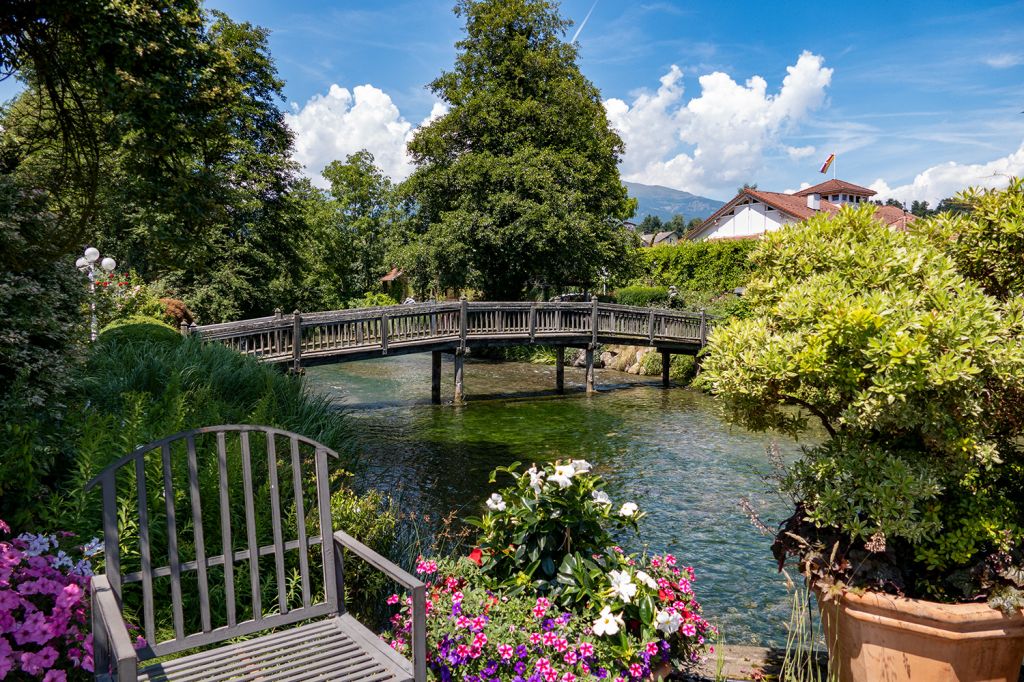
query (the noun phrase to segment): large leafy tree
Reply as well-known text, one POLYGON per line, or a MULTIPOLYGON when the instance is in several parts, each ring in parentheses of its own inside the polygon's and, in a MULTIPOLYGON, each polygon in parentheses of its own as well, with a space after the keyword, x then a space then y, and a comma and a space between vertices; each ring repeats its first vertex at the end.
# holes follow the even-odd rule
POLYGON ((619 178, 617 162, 625 146, 609 125, 597 89, 579 72, 576 47, 562 39, 571 23, 558 15, 557 4, 543 0, 459 0, 454 12, 465 20, 465 38, 457 43, 456 65, 430 84, 430 89, 450 106, 447 113, 418 131, 408 146, 417 168, 403 187, 416 202, 419 236, 406 255, 421 277, 429 272, 438 287, 474 287, 494 299, 519 299, 532 282, 590 284, 629 265, 635 238, 620 224, 636 210, 619 178))
POLYGON ((299 249, 301 306, 305 309, 334 309, 344 307, 346 302, 379 288, 381 278, 391 266, 388 256, 404 228, 406 213, 398 203, 393 182, 375 165, 372 153, 362 150, 341 159, 330 162, 322 174, 330 184, 329 190, 320 190, 305 182, 298 193, 302 198, 308 230, 302 233, 299 249))

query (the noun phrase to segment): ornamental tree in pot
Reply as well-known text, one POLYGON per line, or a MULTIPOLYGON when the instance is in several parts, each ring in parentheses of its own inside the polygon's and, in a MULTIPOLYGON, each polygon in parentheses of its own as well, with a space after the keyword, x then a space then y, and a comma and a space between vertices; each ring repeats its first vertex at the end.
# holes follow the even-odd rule
MULTIPOLYGON (((840 680, 879 679, 979 680, 1016 679, 1024 652, 1024 450, 1024 303, 1012 287, 997 293, 965 268, 964 235, 987 239, 964 218, 922 221, 909 231, 895 231, 874 220, 872 206, 818 217, 765 236, 751 256, 755 271, 746 291, 750 315, 718 328, 711 337, 699 384, 719 396, 729 419, 748 428, 798 434, 814 419, 829 435, 780 476, 781 488, 794 500, 794 514, 781 525, 772 548, 781 565, 794 560, 817 592, 840 680)), ((974 200, 1021 206, 1019 182, 1005 192, 974 195, 974 200)), ((1010 232, 1020 230, 1024 212, 991 211, 1010 232)), ((995 248, 985 252, 999 272, 1015 261, 995 248)), ((986 237, 999 243, 998 229, 986 237)))

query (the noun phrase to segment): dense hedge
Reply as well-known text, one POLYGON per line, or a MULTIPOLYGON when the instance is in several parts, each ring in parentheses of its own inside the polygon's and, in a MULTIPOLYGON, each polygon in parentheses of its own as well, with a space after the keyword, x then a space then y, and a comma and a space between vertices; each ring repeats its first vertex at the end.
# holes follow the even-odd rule
POLYGON ((615 293, 615 299, 618 304, 632 306, 646 307, 656 305, 666 306, 668 302, 668 288, 665 286, 630 286, 617 289, 615 293))
POLYGON ((711 293, 723 293, 743 285, 748 277, 751 269, 748 257, 758 240, 744 240, 684 242, 674 245, 641 249, 643 270, 650 284, 664 286, 675 285, 682 291, 697 291, 711 293))

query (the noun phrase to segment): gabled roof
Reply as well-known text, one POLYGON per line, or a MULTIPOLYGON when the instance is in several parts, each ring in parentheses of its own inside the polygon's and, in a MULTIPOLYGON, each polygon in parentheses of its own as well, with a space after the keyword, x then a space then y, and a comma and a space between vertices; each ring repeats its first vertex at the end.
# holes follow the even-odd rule
MULTIPOLYGON (((705 228, 711 227, 717 224, 718 219, 728 214, 747 197, 761 202, 798 220, 802 220, 812 216, 817 212, 807 207, 806 200, 793 195, 745 188, 738 194, 686 236, 690 239, 705 231, 705 228)), ((837 206, 825 200, 820 201, 821 211, 835 212, 839 210, 837 206)))
POLYGON ((641 235, 641 239, 644 246, 655 246, 670 239, 673 236, 678 236, 678 232, 674 231, 662 231, 655 233, 646 233, 641 235))
POLYGON ((875 218, 885 223, 890 226, 900 229, 905 229, 908 223, 916 220, 916 216, 896 206, 884 205, 886 206, 878 206, 875 211, 875 218))
POLYGON ((799 191, 793 195, 803 197, 813 193, 824 195, 843 193, 868 197, 876 195, 876 191, 841 180, 835 179, 831 179, 826 181, 799 191))

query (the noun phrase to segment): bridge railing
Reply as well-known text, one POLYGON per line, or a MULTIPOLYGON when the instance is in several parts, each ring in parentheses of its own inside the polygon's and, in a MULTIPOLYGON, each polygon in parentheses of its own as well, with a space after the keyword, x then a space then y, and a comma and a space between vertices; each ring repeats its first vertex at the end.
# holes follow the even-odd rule
POLYGON ((607 342, 646 345, 685 343, 704 346, 710 318, 699 313, 591 302, 459 302, 427 303, 286 315, 281 314, 237 322, 193 327, 204 339, 221 343, 243 353, 278 362, 293 361, 297 367, 302 357, 318 357, 378 351, 386 355, 391 347, 454 343, 464 346, 470 341, 491 340, 533 342, 590 343, 607 342))

